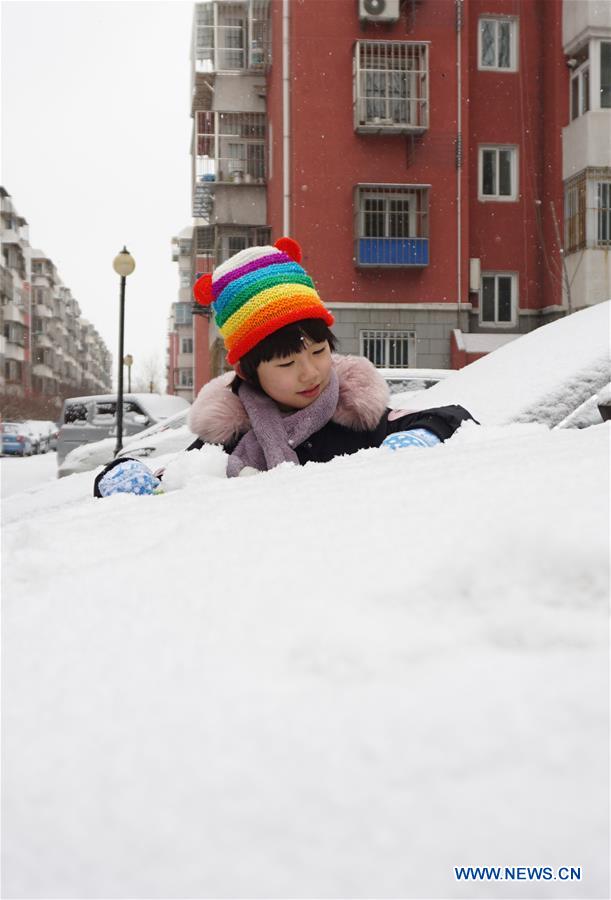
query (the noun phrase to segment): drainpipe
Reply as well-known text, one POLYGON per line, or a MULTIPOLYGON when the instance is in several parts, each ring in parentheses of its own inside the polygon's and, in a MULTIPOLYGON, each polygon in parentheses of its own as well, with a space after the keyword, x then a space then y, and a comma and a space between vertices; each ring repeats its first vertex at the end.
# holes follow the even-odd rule
POLYGON ((290 22, 289 9, 289 0, 283 0, 282 23, 282 60, 283 82, 283 235, 289 236, 291 228, 290 215, 290 79, 289 26, 290 22))
POLYGON ((462 278, 461 264, 462 224, 461 212, 462 194, 462 75, 461 67, 462 59, 461 45, 462 19, 463 10, 461 0, 456 0, 456 28, 457 88, 457 126, 456 149, 456 170, 457 176, 456 199, 457 249, 457 325, 460 329, 461 296, 462 290, 461 284, 462 278))

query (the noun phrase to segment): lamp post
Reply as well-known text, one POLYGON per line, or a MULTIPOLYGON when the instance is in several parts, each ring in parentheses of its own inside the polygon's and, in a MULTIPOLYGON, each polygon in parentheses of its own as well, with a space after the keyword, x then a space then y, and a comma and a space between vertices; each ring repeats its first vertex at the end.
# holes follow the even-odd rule
POLYGON ((125 300, 125 288, 126 278, 135 270, 135 261, 124 246, 123 250, 116 256, 113 262, 113 268, 120 277, 120 311, 119 334, 118 373, 117 412, 116 418, 117 424, 117 439, 115 451, 116 457, 122 448, 123 414, 123 377, 124 355, 124 322, 125 300))

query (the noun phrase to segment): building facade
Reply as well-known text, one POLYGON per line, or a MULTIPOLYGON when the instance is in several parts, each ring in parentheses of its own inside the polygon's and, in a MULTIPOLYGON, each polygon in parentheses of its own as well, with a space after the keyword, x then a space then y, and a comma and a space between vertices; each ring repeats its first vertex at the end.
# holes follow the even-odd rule
POLYGON ((569 120, 562 132, 565 214, 565 298, 573 310, 611 298, 611 117, 611 4, 605 0, 565 0, 563 7, 563 47, 570 74, 570 99, 569 120))
POLYGON ((4 188, 0 188, 2 227, 2 256, 0 273, 2 293, 0 309, 1 325, 0 348, 1 352, 0 389, 6 394, 22 397, 36 396, 53 399, 59 407, 62 398, 71 394, 103 393, 111 389, 111 355, 93 325, 82 318, 79 306, 68 288, 63 284, 53 263, 43 252, 30 246, 27 221, 17 214, 11 197, 4 188))
MULTIPOLYGON (((564 0, 339 0, 334 3, 208 0, 195 6, 192 70, 193 279, 249 244, 267 243, 288 234, 302 245, 304 264, 335 317, 341 352, 365 355, 378 366, 459 367, 534 328, 607 295, 600 246, 578 250, 599 260, 572 270, 564 213, 573 176, 593 182, 577 196, 591 198, 604 240, 608 240, 608 186, 600 173, 610 160, 601 150, 611 141, 606 111, 609 66, 605 40, 611 3, 564 0), (572 133, 589 133, 592 146, 582 161, 569 162, 572 133), (571 90, 591 105, 569 121, 571 90), (584 43, 588 47, 591 77, 585 88, 582 62, 584 43), (584 278, 597 265, 593 279, 604 286, 593 295, 584 278)), ((194 388, 224 369, 224 353, 213 323, 200 312, 194 324, 194 388)))

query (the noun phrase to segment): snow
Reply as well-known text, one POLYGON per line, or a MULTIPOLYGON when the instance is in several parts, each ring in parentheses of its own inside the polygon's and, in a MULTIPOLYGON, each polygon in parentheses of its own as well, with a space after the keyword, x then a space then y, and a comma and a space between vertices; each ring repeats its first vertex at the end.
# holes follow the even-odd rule
POLYGON ((222 450, 211 446, 169 461, 163 496, 91 498, 92 472, 10 495, 4 503, 4 631, 3 895, 11 898, 398 897, 608 897, 608 485, 609 423, 570 432, 533 424, 476 426, 468 422, 448 443, 426 450, 368 450, 321 465, 283 466, 251 478, 226 480, 222 450), (518 885, 454 882, 454 865, 581 865, 581 882, 534 882, 518 885))
POLYGON ((0 464, 0 477, 1 496, 4 498, 31 488, 46 485, 56 477, 57 461, 55 451, 24 458, 18 457, 2 457, 0 464))

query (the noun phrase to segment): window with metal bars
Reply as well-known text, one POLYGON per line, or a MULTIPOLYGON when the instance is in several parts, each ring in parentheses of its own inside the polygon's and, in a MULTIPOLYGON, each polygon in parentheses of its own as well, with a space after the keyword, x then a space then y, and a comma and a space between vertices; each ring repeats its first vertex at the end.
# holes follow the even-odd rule
POLYGON ((565 184, 564 195, 565 243, 564 249, 567 254, 586 248, 608 248, 611 244, 611 168, 585 169, 565 184))
POLYGON ((565 186, 564 199, 565 244, 564 248, 566 253, 574 252, 585 247, 586 241, 586 179, 585 172, 570 180, 565 186))
POLYGON ((198 111, 196 115, 195 150, 195 175, 198 182, 263 183, 266 176, 265 153, 266 120, 265 113, 245 113, 198 111))
POLYGON ((362 132, 420 132, 428 129, 428 44, 402 41, 358 41, 355 46, 354 75, 355 130, 362 132))
POLYGON ((362 330, 360 334, 360 353, 378 367, 383 368, 405 368, 415 366, 415 357, 416 337, 415 332, 404 330, 362 330))
POLYGON ((429 201, 429 185, 357 185, 355 200, 355 261, 358 266, 426 266, 429 261, 428 217, 429 201))

